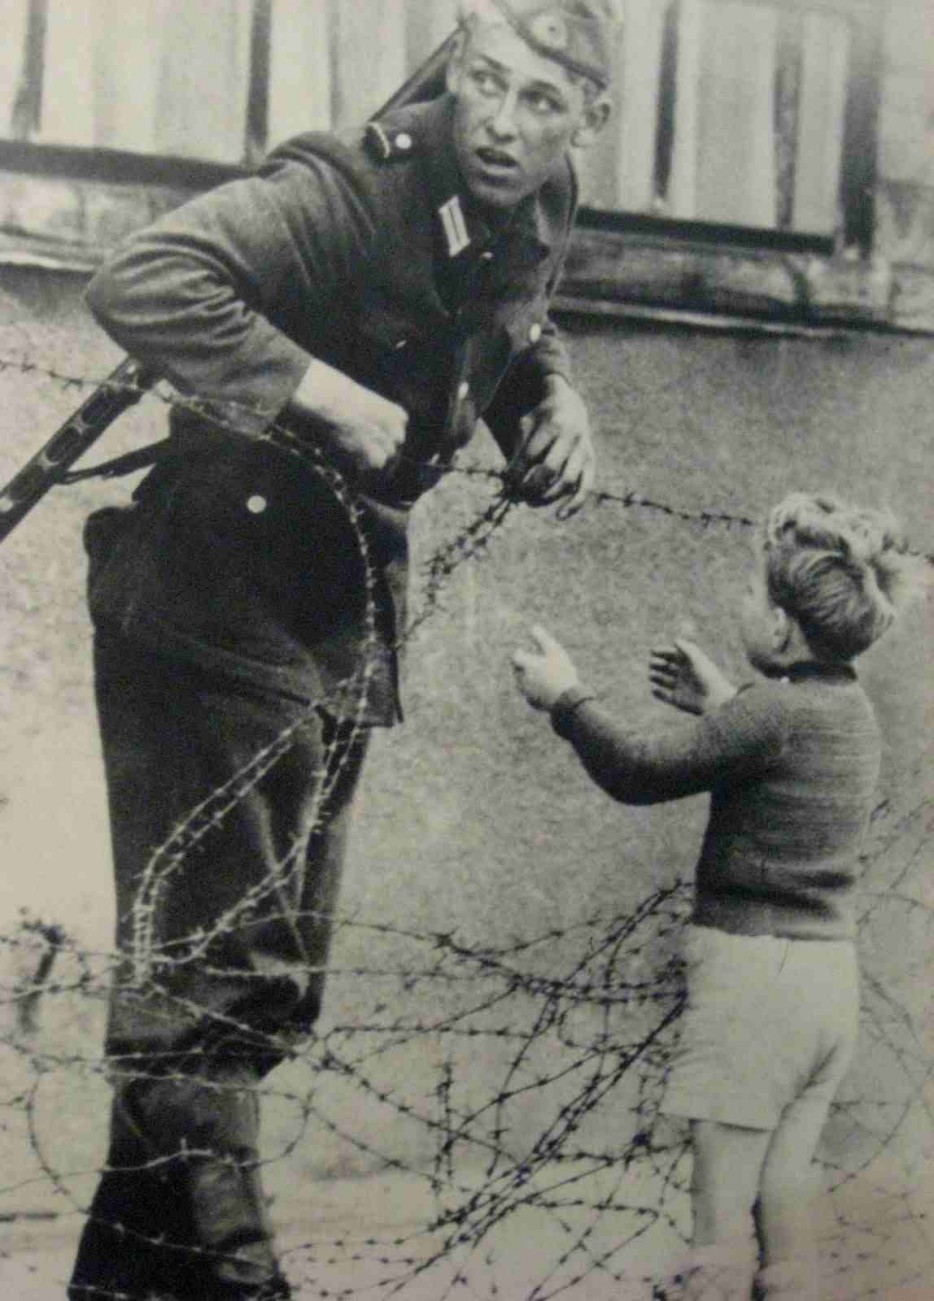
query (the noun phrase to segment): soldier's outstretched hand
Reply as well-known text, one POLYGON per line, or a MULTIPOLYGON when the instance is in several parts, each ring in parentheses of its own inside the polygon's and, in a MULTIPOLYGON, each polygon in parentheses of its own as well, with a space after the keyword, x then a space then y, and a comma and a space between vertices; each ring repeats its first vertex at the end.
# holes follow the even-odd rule
POLYGON ((724 703, 736 694, 736 688, 705 653, 690 640, 675 638, 674 643, 651 650, 649 660, 649 677, 652 693, 655 697, 685 712, 700 715, 724 703))
POLYGON ((514 495, 534 506, 542 506, 561 501, 559 516, 566 519, 579 510, 593 488, 595 475, 595 458, 586 406, 577 391, 561 376, 551 376, 547 382, 548 390, 542 402, 520 421, 522 441, 507 471, 507 483, 514 495))

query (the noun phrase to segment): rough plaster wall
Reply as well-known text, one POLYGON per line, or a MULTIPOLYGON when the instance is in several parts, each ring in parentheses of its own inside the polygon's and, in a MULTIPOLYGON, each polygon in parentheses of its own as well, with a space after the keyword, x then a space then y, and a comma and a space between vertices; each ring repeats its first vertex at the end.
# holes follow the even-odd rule
MULTIPOLYGON (((704 799, 656 809, 623 810, 594 789, 546 724, 518 701, 507 658, 535 620, 566 641, 588 679, 636 726, 661 716, 645 684, 645 658, 651 644, 687 623, 736 672, 743 671, 731 613, 750 557, 748 532, 682 524, 644 510, 606 504, 561 527, 549 513, 517 510, 480 564, 462 567, 446 590, 442 609, 417 635, 409 658, 406 727, 376 737, 352 845, 343 903, 357 917, 427 931, 457 931, 467 943, 497 943, 629 909, 656 884, 690 872, 703 824, 704 799)), ((823 487, 898 509, 918 546, 934 547, 928 488, 927 429, 934 394, 928 342, 865 334, 833 340, 756 338, 577 321, 567 323, 579 379, 592 404, 603 485, 683 506, 757 515, 789 489, 823 487)), ((5 866, 0 893, 0 927, 23 905, 58 919, 88 943, 107 945, 111 922, 104 810, 90 699, 88 631, 82 607, 81 518, 90 505, 123 498, 125 484, 56 491, 0 550, 0 582, 5 609, 0 665, 0 794, 5 866)), ((0 288, 0 356, 25 355, 75 374, 102 375, 117 356, 82 313, 78 281, 8 272, 0 288)), ((917 801, 925 699, 923 617, 917 610, 882 648, 865 658, 864 678, 886 730, 885 790, 902 809, 917 801)), ((3 480, 73 407, 77 396, 41 378, 0 373, 3 480)), ((454 476, 416 512, 415 605, 423 560, 489 499, 486 486, 454 476)), ((341 972, 372 961, 372 937, 350 927, 338 937, 327 1018, 341 1022, 372 1001, 359 977, 341 972)), ((320 1133, 301 1156, 317 1171, 355 1169, 367 1162, 320 1133)), ((111 453, 160 433, 159 416, 146 407, 124 418, 103 449, 111 453)), ((404 992, 396 981, 387 995, 414 1015, 444 995, 435 985, 404 992)), ((399 1068, 432 1087, 437 1050, 428 1042, 399 1068)), ((57 1141, 96 1144, 72 1101, 57 1141)), ((480 1091, 499 1064, 472 1049, 464 1067, 480 1091)), ((897 933, 886 959, 903 984, 911 955, 897 933)), ((382 1146, 419 1144, 424 1131, 400 1127, 382 1146)), ((86 1047, 100 1030, 100 1008, 82 1011, 86 1047)), ((332 1079, 321 1086, 339 1110, 342 1085, 332 1079)), ((358 1122, 378 1132, 382 1116, 361 1109, 358 1122)))

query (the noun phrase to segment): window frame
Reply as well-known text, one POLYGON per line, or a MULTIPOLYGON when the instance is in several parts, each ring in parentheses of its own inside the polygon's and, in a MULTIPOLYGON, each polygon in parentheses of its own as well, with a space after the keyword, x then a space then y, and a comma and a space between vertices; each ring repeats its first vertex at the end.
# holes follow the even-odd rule
MULTIPOLYGON (((823 234, 674 217, 619 208, 581 206, 578 223, 592 230, 640 235, 692 244, 741 246, 746 248, 830 256, 844 250, 855 250, 864 259, 871 255, 875 230, 874 192, 877 178, 884 18, 889 0, 710 0, 714 3, 738 3, 786 12, 833 14, 848 20, 851 34, 844 114, 839 201, 843 228, 836 234, 823 234)), ((659 149, 659 135, 666 127, 661 113, 656 127, 656 157, 659 149)))
MULTIPOLYGON (((712 0, 804 12, 827 12, 847 17, 852 33, 844 115, 840 193, 843 227, 837 236, 669 217, 664 215, 582 205, 577 219, 580 228, 681 244, 828 256, 847 250, 867 259, 872 253, 875 223, 874 190, 876 184, 883 28, 888 0, 712 0)), ((22 138, 0 138, 0 172, 104 184, 152 186, 196 192, 249 174, 268 149, 270 45, 273 0, 252 0, 248 85, 242 163, 91 147, 44 143, 22 138)), ((453 38, 449 37, 422 68, 416 71, 384 108, 404 97, 411 84, 420 82, 421 98, 429 98, 443 89, 443 54, 453 38)), ((31 0, 23 75, 35 64, 46 27, 48 0, 31 0)), ((18 110, 21 131, 28 136, 29 105, 18 110)), ((30 94, 41 97, 41 75, 36 78, 30 94)))

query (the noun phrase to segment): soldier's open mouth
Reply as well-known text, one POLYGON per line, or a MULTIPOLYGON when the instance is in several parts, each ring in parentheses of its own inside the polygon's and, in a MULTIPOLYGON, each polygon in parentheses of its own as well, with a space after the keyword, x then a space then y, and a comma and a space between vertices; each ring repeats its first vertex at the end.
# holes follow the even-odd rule
POLYGON ((490 147, 482 147, 476 150, 476 156, 486 170, 503 172, 515 170, 518 165, 515 159, 508 154, 490 147))

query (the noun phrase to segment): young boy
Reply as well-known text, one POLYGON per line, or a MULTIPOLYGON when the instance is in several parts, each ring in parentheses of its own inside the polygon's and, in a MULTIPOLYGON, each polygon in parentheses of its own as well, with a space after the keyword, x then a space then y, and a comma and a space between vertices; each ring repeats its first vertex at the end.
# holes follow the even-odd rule
POLYGON ((850 662, 889 628, 911 564, 886 518, 822 497, 795 493, 770 512, 761 556, 741 609, 741 629, 748 659, 764 678, 738 691, 697 647, 683 640, 651 653, 649 675, 654 696, 698 718, 649 734, 628 733, 599 708, 562 647, 540 628, 532 630, 538 651, 517 651, 513 659, 519 688, 534 708, 549 711, 556 733, 571 742, 588 772, 605 791, 624 803, 647 804, 710 791, 710 815, 697 869, 694 909, 686 940, 688 998, 679 1045, 666 1086, 664 1111, 690 1120, 694 1167, 692 1183, 693 1245, 690 1261, 664 1296, 748 1301, 756 1268, 750 1215, 757 1198, 761 1261, 757 1295, 799 1301, 817 1296, 815 1250, 808 1231, 813 1210, 812 1161, 826 1116, 852 1055, 857 1032, 858 991, 852 894, 860 842, 872 805, 879 769, 880 744, 875 718, 850 662))

